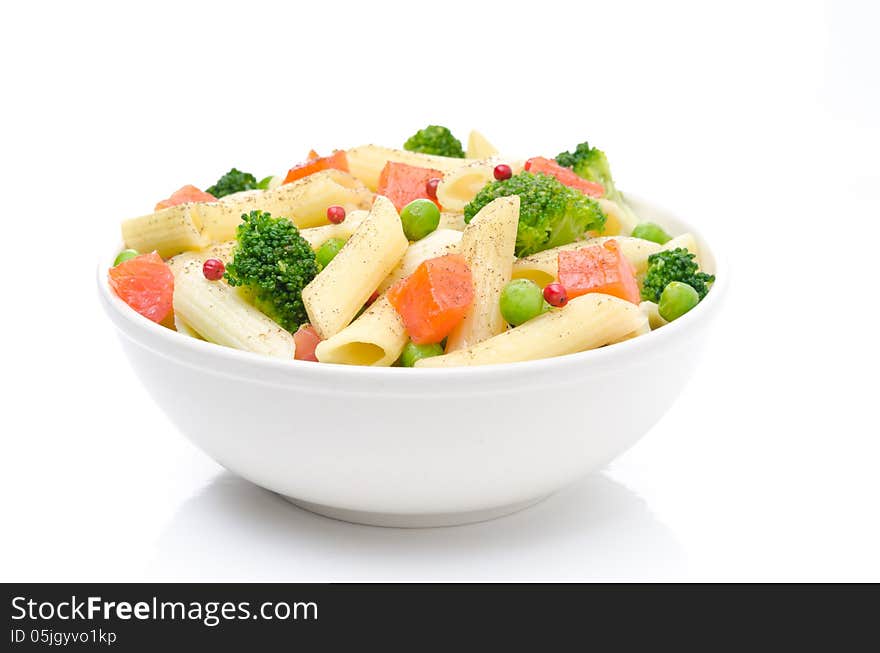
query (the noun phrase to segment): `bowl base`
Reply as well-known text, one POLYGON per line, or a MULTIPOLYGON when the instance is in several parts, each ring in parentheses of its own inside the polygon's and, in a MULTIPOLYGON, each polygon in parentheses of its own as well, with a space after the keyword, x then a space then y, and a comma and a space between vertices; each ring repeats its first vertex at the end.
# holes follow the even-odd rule
POLYGON ((428 528, 453 526, 485 521, 509 515, 529 507, 545 499, 550 495, 545 495, 520 502, 482 510, 444 513, 386 513, 351 510, 308 502, 280 494, 286 500, 303 509, 330 518, 346 522, 374 526, 400 528, 428 528))

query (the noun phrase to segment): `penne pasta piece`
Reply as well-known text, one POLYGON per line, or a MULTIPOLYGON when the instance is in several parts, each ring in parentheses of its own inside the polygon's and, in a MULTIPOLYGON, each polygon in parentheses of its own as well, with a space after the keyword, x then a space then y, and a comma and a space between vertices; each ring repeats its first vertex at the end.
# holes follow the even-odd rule
POLYGON ((615 342, 620 342, 650 333, 652 329, 649 320, 649 316, 645 314, 645 312, 640 309, 641 317, 638 324, 635 329, 621 337, 621 338, 615 342))
POLYGON ((409 244, 403 230, 399 215, 390 200, 378 195, 369 214, 354 232, 346 244, 325 268, 303 289, 302 297, 312 325, 322 339, 328 339, 348 325, 373 292, 403 258, 409 244))
POLYGON ((186 251, 197 251, 207 246, 210 242, 202 233, 202 222, 198 211, 199 203, 189 203, 162 209, 151 214, 123 221, 121 226, 123 243, 128 247, 144 253, 154 251, 164 258, 171 257, 186 251))
POLYGON ((641 329, 648 320, 636 305, 618 298, 598 293, 590 293, 573 299, 563 308, 545 313, 521 325, 468 348, 440 356, 421 359, 415 363, 418 368, 468 366, 508 363, 554 357, 583 351, 614 343, 631 336, 635 332, 641 329))
MULTIPOLYGON (((455 170, 446 173, 437 188, 437 199, 445 211, 462 212, 467 204, 473 200, 476 195, 485 185, 494 181, 494 168, 503 161, 495 157, 471 162, 455 170)), ((515 161, 509 164, 514 175, 523 170, 523 161, 515 161)))
POLYGON ((437 229, 426 237, 409 245, 405 254, 399 263, 378 287, 377 291, 381 293, 397 282, 413 273, 420 264, 426 260, 452 253, 458 252, 458 245, 462 238, 462 232, 449 229, 437 229))
POLYGON ((371 192, 350 174, 337 170, 323 170, 289 184, 284 184, 266 191, 248 191, 228 196, 218 201, 199 205, 199 213, 207 236, 213 243, 234 239, 242 215, 254 210, 266 211, 277 217, 287 217, 299 228, 304 229, 329 224, 326 215, 327 206, 341 205, 348 211, 368 208, 372 199, 371 192))
POLYGON ((582 247, 584 243, 573 243, 571 244, 543 251, 532 255, 514 260, 512 268, 512 278, 525 278, 533 281, 542 287, 556 280, 558 272, 558 252, 578 248, 571 245, 582 247))
POLYGON ((647 301, 642 301, 639 305, 640 310, 644 313, 648 320, 650 329, 657 329, 668 323, 659 313, 658 306, 655 302, 647 301))
POLYGON ((219 259, 225 264, 232 260, 237 241, 233 240, 222 243, 215 244, 197 252, 186 252, 169 259, 167 263, 174 271, 183 264, 192 260, 197 260, 203 264, 207 259, 214 258, 219 259))
POLYGON ((183 319, 177 313, 173 313, 173 323, 176 331, 182 334, 196 339, 203 340, 183 319))
POLYGON ((400 316, 383 294, 360 316, 338 333, 326 340, 321 341, 316 348, 316 356, 320 362, 353 365, 380 366, 390 366, 399 358, 408 340, 406 329, 400 316))
MULTIPOLYGON (((180 270, 182 265, 189 261, 196 260, 203 265, 206 260, 213 258, 219 259, 225 264, 232 260, 236 241, 228 241, 228 242, 216 244, 198 252, 189 252, 173 257, 167 261, 173 272, 180 270)), ((173 322, 175 330, 183 334, 197 339, 204 340, 182 317, 176 310, 173 314, 173 322)))
POLYGON ((463 213, 458 213, 443 211, 438 225, 438 229, 451 229, 459 231, 463 231, 466 226, 463 213))
POLYGON ((519 216, 520 201, 518 196, 497 198, 482 208, 464 230, 458 252, 463 255, 471 269, 474 287, 474 300, 464 318, 448 336, 446 349, 447 353, 467 348, 503 332, 507 326, 499 307, 499 299, 503 288, 510 281, 519 216))
POLYGON ((500 162, 493 159, 488 159, 470 163, 444 175, 437 188, 437 199, 445 211, 462 212, 467 204, 472 201, 478 192, 485 186, 494 180, 494 168, 500 162))
POLYGON ((237 241, 234 240, 215 244, 197 252, 186 252, 171 258, 167 262, 172 268, 176 265, 183 261, 187 261, 193 258, 198 258, 202 263, 209 258, 215 258, 220 260, 225 264, 232 260, 237 241))
POLYGON ((702 263, 698 244, 693 234, 689 233, 685 233, 673 238, 661 247, 662 250, 670 250, 678 248, 684 248, 695 255, 695 261, 701 270, 702 268, 702 263))
POLYGON ((307 240, 313 249, 317 249, 326 241, 332 238, 340 238, 347 240, 370 212, 366 210, 357 210, 347 213, 345 220, 339 224, 331 224, 303 229, 299 233, 307 240))
POLYGON ((234 250, 237 245, 237 241, 233 240, 213 245, 198 253, 200 257, 203 261, 209 258, 215 258, 220 260, 225 264, 232 260, 234 254, 234 250))
POLYGON ((661 246, 650 241, 631 237, 617 236, 613 237, 600 237, 568 244, 555 248, 547 250, 516 260, 513 265, 512 278, 528 278, 543 286, 555 280, 558 273, 558 255, 560 251, 568 251, 602 243, 612 238, 617 241, 623 254, 634 266, 637 274, 641 275, 646 271, 648 255, 661 251, 661 246))
POLYGON ((207 341, 242 350, 291 360, 296 352, 293 336, 245 300, 238 292, 223 281, 210 281, 205 278, 202 269, 204 258, 200 253, 175 256, 169 263, 174 274, 173 306, 176 319, 180 320, 207 341))
POLYGON ((127 220, 122 223, 122 236, 126 246, 144 252, 156 250, 164 259, 188 251, 199 251, 213 242, 229 241, 235 238, 236 230, 242 215, 254 210, 266 211, 276 216, 288 217, 301 229, 328 223, 326 216, 327 206, 342 205, 348 212, 368 208, 372 199, 372 193, 350 174, 336 170, 327 170, 316 173, 296 182, 279 186, 273 189, 244 191, 227 196, 216 202, 188 203, 166 208, 151 214, 127 220))
POLYGON ((445 174, 461 167, 469 163, 469 159, 464 159, 425 154, 389 148, 373 145, 366 145, 349 149, 346 153, 350 172, 371 190, 377 191, 379 179, 382 170, 388 161, 393 161, 419 167, 437 169, 445 174))
POLYGON ((596 199, 606 216, 606 221, 603 232, 603 236, 629 236, 638 223, 638 219, 630 209, 622 207, 614 201, 603 198, 596 199))
POLYGON ((476 130, 472 130, 469 135, 466 151, 466 157, 472 159, 490 158, 498 154, 498 149, 487 140, 483 134, 476 130))

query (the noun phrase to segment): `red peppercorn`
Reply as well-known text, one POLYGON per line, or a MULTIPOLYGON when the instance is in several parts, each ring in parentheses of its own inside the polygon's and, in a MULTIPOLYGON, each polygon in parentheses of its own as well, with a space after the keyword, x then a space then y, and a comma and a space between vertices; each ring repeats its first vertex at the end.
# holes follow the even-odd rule
POLYGON ((430 178, 426 183, 426 193, 429 199, 436 200, 437 198, 437 188, 441 180, 440 178, 430 178))
POLYGON ((512 174, 512 170, 510 166, 506 164, 499 164, 494 168, 493 172, 495 179, 500 181, 505 180, 511 178, 512 174))
POLYGON ((567 292, 561 283, 557 282, 554 282, 547 285, 543 290, 544 299, 552 306, 557 307, 564 307, 568 302, 567 292))
POLYGON ((221 260, 212 258, 205 261, 203 265, 203 274, 208 280, 215 281, 219 280, 224 276, 225 270, 225 265, 221 260))
POLYGON ((344 207, 336 205, 334 205, 327 208, 327 217, 330 222, 334 224, 338 224, 342 223, 345 219, 346 215, 346 211, 344 207))

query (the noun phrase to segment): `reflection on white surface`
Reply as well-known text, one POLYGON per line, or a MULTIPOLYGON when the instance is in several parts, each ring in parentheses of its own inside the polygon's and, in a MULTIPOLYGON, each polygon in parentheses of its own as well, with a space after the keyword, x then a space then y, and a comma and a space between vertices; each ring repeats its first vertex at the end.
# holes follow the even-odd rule
POLYGON ((526 510, 494 521, 458 527, 431 529, 391 529, 347 524, 310 513, 229 473, 221 473, 196 495, 184 503, 160 537, 149 574, 158 579, 188 580, 369 581, 545 580, 630 579, 675 578, 686 574, 683 552, 670 531, 654 517, 643 500, 626 487, 598 473, 526 510))

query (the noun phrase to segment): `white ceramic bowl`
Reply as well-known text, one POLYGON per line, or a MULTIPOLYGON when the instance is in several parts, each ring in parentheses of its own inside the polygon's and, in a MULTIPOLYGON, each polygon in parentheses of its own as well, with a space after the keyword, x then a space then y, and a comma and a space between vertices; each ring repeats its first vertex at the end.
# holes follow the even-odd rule
POLYGON ((717 255, 693 227, 644 202, 635 202, 639 215, 668 226, 676 233, 691 231, 698 236, 704 268, 717 273, 718 280, 704 301, 684 317, 648 335, 596 350, 545 360, 471 368, 435 369, 369 368, 277 360, 206 343, 158 326, 129 309, 108 287, 106 272, 119 247, 107 253, 98 270, 98 285, 103 306, 118 329, 125 352, 152 397, 187 437, 225 468, 312 511, 342 520, 376 525, 412 527, 450 525, 490 519, 526 507, 606 464, 634 444, 664 414, 691 374, 724 293, 727 274, 717 255))

